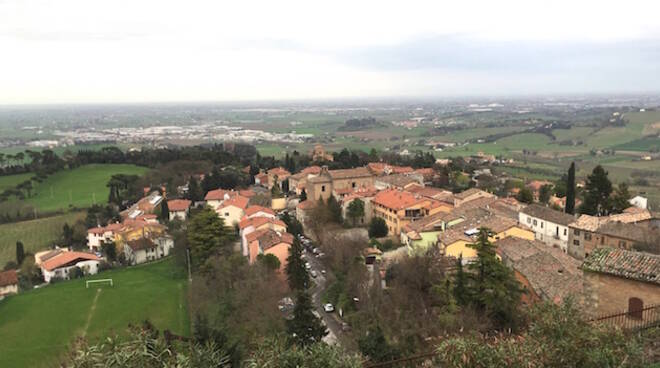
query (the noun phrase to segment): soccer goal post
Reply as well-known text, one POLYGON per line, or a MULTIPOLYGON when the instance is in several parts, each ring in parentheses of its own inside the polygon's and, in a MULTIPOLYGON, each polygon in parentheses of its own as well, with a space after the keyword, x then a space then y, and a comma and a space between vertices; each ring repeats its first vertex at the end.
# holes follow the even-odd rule
POLYGON ((99 279, 95 280, 90 280, 86 281, 86 288, 89 288, 90 283, 108 283, 111 285, 109 286, 114 286, 113 283, 113 279, 99 279))

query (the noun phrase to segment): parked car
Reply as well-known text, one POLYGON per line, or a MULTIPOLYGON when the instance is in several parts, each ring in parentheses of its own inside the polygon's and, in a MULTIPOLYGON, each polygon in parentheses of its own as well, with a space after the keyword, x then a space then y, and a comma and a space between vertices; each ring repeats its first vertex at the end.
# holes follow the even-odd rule
POLYGON ((310 273, 310 274, 312 278, 316 278, 317 276, 317 272, 314 270, 313 269, 310 273))
POLYGON ((326 270, 321 270, 321 274, 325 275, 326 274, 326 270))
POLYGON ((328 303, 323 306, 324 310, 327 313, 331 313, 335 311, 334 306, 330 303, 328 303))
POLYGON ((305 263, 305 267, 307 270, 311 269, 311 264, 308 262, 305 263))

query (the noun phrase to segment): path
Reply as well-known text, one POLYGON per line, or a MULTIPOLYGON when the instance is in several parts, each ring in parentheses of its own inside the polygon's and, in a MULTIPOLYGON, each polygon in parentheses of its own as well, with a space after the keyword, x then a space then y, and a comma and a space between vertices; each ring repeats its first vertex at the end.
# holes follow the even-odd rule
POLYGON ((97 288, 97 290, 91 306, 90 310, 88 314, 87 319, 82 335, 83 339, 85 337, 91 322, 91 319, 94 313, 97 303, 100 294, 102 290, 101 288, 97 288))

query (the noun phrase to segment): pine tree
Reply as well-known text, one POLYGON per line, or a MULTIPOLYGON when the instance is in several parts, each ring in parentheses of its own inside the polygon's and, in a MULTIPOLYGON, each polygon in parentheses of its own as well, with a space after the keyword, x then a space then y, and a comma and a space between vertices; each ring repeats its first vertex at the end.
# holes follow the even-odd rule
POLYGON ((599 165, 593 169, 592 173, 587 178, 585 189, 584 201, 580 209, 580 213, 599 216, 608 215, 611 209, 611 203, 610 196, 612 192, 612 185, 608 177, 608 173, 599 165))
POLYGON ((341 206, 338 201, 337 201, 333 195, 331 195, 328 199, 327 206, 330 212, 331 216, 331 220, 336 223, 341 224, 343 221, 342 210, 341 206))
POLYGON ((310 280, 302 256, 303 248, 298 238, 294 238, 293 244, 289 249, 289 255, 287 258, 287 263, 285 269, 289 286, 291 290, 305 290, 309 284, 310 280))
POLYGON ((190 201, 197 202, 203 200, 203 197, 201 189, 198 182, 197 181, 192 175, 189 180, 188 187, 187 199, 192 200, 190 201))
POLYGON ((621 213, 627 208, 631 206, 630 201, 631 195, 629 192, 627 183, 621 182, 617 188, 612 196, 611 205, 611 213, 621 213))
POLYGON ((469 303, 470 298, 468 294, 468 281, 467 276, 463 268, 463 261, 462 254, 460 254, 456 264, 457 268, 456 271, 453 291, 454 297, 459 305, 465 305, 469 303))
POLYGON ((294 337, 294 341, 300 346, 304 346, 321 341, 324 336, 327 335, 328 331, 318 318, 313 313, 313 307, 311 298, 307 292, 303 291, 299 291, 297 295, 292 319, 286 321, 287 332, 294 337))
POLYGON ((565 212, 569 214, 574 214, 575 210, 575 164, 576 163, 572 162, 568 172, 568 176, 566 186, 566 199, 565 212))
POLYGON ((163 199, 160 206, 161 206, 161 209, 159 217, 162 222, 168 221, 169 219, 169 208, 166 200, 164 199, 163 199))
POLYGON ((20 266, 25 258, 25 254, 24 247, 23 243, 21 241, 17 241, 16 244, 16 263, 20 266))
POLYGON ((358 198, 359 199, 355 199, 349 204, 347 213, 350 218, 352 219, 353 225, 354 227, 356 224, 357 219, 363 217, 365 213, 364 210, 364 202, 358 198))
POLYGON ((483 227, 479 233, 477 242, 469 245, 477 251, 477 260, 467 267, 471 272, 470 276, 471 280, 469 293, 472 304, 481 310, 488 313, 494 321, 501 326, 509 325, 513 322, 520 299, 523 290, 511 270, 498 259, 495 251, 495 247, 488 239, 489 230, 483 227))

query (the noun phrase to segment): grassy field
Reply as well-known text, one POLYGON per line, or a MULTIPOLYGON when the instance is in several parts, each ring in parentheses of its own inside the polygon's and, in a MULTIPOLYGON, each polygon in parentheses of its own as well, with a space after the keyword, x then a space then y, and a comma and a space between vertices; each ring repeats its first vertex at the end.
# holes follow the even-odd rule
POLYGON ((26 174, 21 174, 5 176, 0 176, 0 191, 4 191, 6 189, 12 188, 21 183, 25 181, 30 179, 35 174, 31 173, 24 173, 26 174))
POLYGON ((0 302, 0 367, 55 367, 59 365, 75 338, 84 335, 92 341, 110 334, 125 332, 128 324, 136 324, 148 319, 159 329, 169 329, 177 334, 189 335, 190 326, 186 300, 187 281, 173 276, 173 262, 171 258, 160 262, 105 272, 90 278, 113 278, 115 287, 104 286, 86 289, 84 279, 60 283, 23 293, 0 302))
POLYGON ((65 223, 72 224, 85 217, 85 212, 74 212, 66 214, 40 219, 0 225, 0 267, 4 266, 8 261, 15 260, 15 245, 17 241, 23 242, 26 252, 34 253, 43 249, 59 239, 62 233, 62 228, 65 223))
POLYGON ((109 190, 106 185, 112 175, 117 174, 128 174, 143 175, 148 169, 132 165, 118 164, 93 164, 84 166, 71 170, 64 170, 50 176, 43 182, 36 185, 30 198, 24 200, 42 211, 52 211, 62 209, 67 209, 70 205, 79 208, 87 207, 95 203, 104 203, 108 200, 109 190))

